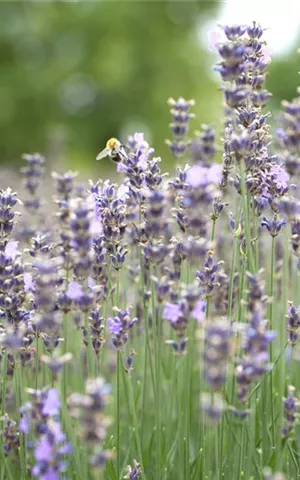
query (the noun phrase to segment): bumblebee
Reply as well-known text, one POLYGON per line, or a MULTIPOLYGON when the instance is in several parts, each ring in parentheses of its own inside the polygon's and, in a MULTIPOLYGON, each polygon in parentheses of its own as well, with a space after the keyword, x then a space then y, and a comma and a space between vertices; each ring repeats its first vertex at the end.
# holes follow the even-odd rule
POLYGON ((124 146, 119 140, 115 138, 112 138, 107 141, 106 146, 97 156, 96 159, 97 161, 102 159, 106 157, 109 157, 112 161, 116 163, 120 163, 121 162, 127 158, 127 154, 124 146))

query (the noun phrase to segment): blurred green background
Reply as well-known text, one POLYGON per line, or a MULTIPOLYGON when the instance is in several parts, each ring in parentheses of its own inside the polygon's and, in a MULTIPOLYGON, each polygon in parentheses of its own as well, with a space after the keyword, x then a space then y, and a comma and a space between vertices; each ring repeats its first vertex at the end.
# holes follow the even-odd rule
MULTIPOLYGON (((170 155, 164 141, 168 134, 169 113, 166 101, 169 96, 195 98, 197 102, 195 128, 204 122, 220 127, 222 120, 221 94, 219 90, 219 79, 211 73, 214 56, 200 39, 199 31, 202 25, 216 17, 220 4, 213 1, 181 2, 177 1, 145 2, 49 2, 1 2, 0 8, 0 163, 19 166, 22 152, 38 151, 46 155, 55 168, 73 168, 87 171, 96 167, 95 156, 104 146, 108 138, 115 136, 123 139, 135 131, 143 131, 168 166, 170 155)), ((278 109, 281 99, 294 97, 298 78, 298 59, 295 50, 288 58, 272 63, 268 80, 273 96, 273 107, 278 109)), ((108 160, 102 168, 111 168, 108 160)))

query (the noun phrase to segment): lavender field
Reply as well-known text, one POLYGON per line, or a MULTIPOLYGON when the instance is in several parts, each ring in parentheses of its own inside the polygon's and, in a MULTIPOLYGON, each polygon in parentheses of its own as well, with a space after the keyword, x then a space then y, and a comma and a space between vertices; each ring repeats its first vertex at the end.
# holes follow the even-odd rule
POLYGON ((300 96, 291 102, 283 101, 281 114, 271 122, 267 104, 271 94, 264 86, 270 60, 261 25, 254 23, 248 26, 236 25, 222 26, 216 46, 220 62, 215 66, 224 100, 223 131, 217 135, 214 127, 204 124, 206 115, 195 119, 193 99, 169 98, 170 132, 167 142, 174 165, 173 174, 165 171, 164 162, 143 133, 133 133, 124 145, 117 139, 109 139, 98 158, 98 177, 85 183, 79 171, 51 172, 45 158, 38 153, 24 154, 19 187, 10 188, 4 176, 0 183, 0 480, 124 480, 295 480, 300 478, 300 432, 298 421, 300 386, 299 360, 300 310, 300 96), (101 178, 104 164, 112 161, 115 171, 111 179, 101 178))

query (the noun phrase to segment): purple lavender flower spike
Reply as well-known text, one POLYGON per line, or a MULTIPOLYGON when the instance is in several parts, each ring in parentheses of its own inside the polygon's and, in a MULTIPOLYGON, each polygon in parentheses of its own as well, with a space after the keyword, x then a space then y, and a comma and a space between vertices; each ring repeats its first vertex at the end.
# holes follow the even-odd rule
POLYGON ((213 397, 211 393, 203 393, 200 398, 200 404, 204 414, 204 418, 205 422, 211 425, 217 424, 221 420, 222 415, 226 408, 226 405, 222 396, 218 392, 213 395, 213 397))
POLYGON ((246 31, 247 27, 243 25, 236 24, 234 25, 229 25, 221 26, 225 34, 228 39, 229 40, 233 41, 242 36, 243 36, 246 31))
POLYGON ((0 233, 1 231, 0 238, 0 250, 3 251, 10 236, 14 226, 14 221, 16 213, 13 209, 16 205, 21 202, 17 199, 17 194, 9 188, 5 190, 0 190, 0 233))
POLYGON ((216 280, 219 267, 222 262, 215 263, 213 257, 213 252, 209 251, 204 264, 204 271, 196 271, 196 277, 199 282, 200 286, 203 290, 203 292, 207 297, 211 295, 213 291, 214 287, 218 285, 216 280))
POLYGON ((129 464, 126 468, 125 476, 123 478, 127 480, 139 480, 140 476, 140 475, 142 472, 141 465, 135 460, 133 460, 133 467, 130 465, 129 464))
POLYGON ((38 190, 40 186, 40 179, 44 171, 45 158, 38 153, 32 154, 24 154, 23 157, 27 165, 20 170, 24 176, 24 187, 29 192, 30 198, 26 199, 24 203, 24 207, 32 214, 36 213, 40 206, 41 201, 38 195, 38 190))
POLYGON ((276 336, 275 332, 267 330, 267 322, 261 318, 261 314, 260 309, 252 313, 249 324, 246 328, 244 342, 244 349, 245 355, 239 362, 236 368, 237 390, 237 394, 240 401, 245 404, 251 385, 255 382, 266 372, 268 372, 272 367, 269 361, 269 354, 268 349, 270 344, 276 336))
POLYGON ((287 320, 287 328, 289 343, 293 346, 295 346, 298 340, 300 333, 300 306, 296 307, 292 304, 291 303, 286 316, 287 320))
POLYGON ((102 450, 102 445, 107 433, 107 429, 110 424, 110 419, 104 415, 104 409, 107 402, 107 397, 110 390, 109 386, 105 384, 102 378, 88 379, 85 387, 85 391, 84 395, 75 393, 71 394, 68 401, 68 405, 71 411, 71 415, 78 420, 80 428, 80 433, 84 441, 92 447, 92 453, 90 458, 90 462, 94 468, 103 468, 107 459, 110 457, 110 452, 102 450))
POLYGON ((17 454, 20 442, 19 438, 19 434, 18 427, 15 421, 10 418, 6 412, 0 420, 0 426, 2 423, 1 430, 1 435, 3 440, 2 443, 2 450, 5 456, 7 456, 13 453, 17 454))
POLYGON ((196 319, 199 323, 202 323, 204 321, 205 317, 206 305, 206 301, 202 300, 198 300, 195 305, 194 308, 191 313, 191 316, 196 319))
POLYGON ((299 137, 300 125, 299 121, 300 117, 300 105, 299 88, 298 90, 298 97, 293 99, 291 102, 285 101, 282 102, 282 109, 283 111, 279 119, 280 125, 276 132, 279 143, 282 149, 281 157, 290 175, 298 175, 300 168, 300 158, 299 160, 300 144, 299 137))
POLYGON ((35 439, 33 444, 34 450, 34 457, 35 463, 31 472, 33 476, 43 480, 52 479, 59 479, 63 477, 67 467, 66 457, 72 452, 72 447, 67 441, 66 436, 63 432, 58 419, 60 412, 60 402, 58 392, 54 389, 34 390, 28 390, 33 402, 29 402, 20 409, 21 418, 20 429, 25 435, 29 435, 31 430, 35 432, 35 439))
POLYGON ((138 320, 137 318, 130 318, 129 308, 123 311, 115 307, 116 316, 112 318, 108 318, 107 323, 109 332, 113 335, 112 341, 114 345, 117 349, 122 349, 126 342, 127 344, 129 331, 138 320))
POLYGON ((230 326, 225 322, 216 322, 206 327, 205 335, 204 358, 204 378, 206 382, 213 391, 219 391, 222 387, 226 379, 227 365, 227 361, 230 350, 231 334, 230 326))
POLYGON ((189 319, 193 318, 200 323, 203 322, 205 314, 206 302, 201 297, 199 287, 193 284, 191 285, 182 287, 179 298, 176 294, 176 299, 174 299, 174 303, 170 302, 166 302, 163 309, 162 318, 169 321, 177 336, 177 341, 168 340, 165 342, 172 345, 176 354, 180 355, 184 355, 186 352, 187 338, 185 338, 187 331, 189 319))
MULTIPOLYGON (((41 356, 41 362, 45 363, 51 372, 54 380, 56 380, 58 376, 58 375, 63 369, 65 364, 70 361, 73 357, 72 353, 67 353, 61 356, 60 356, 55 352, 54 352, 51 357, 44 355, 41 356)), ((55 397, 56 391, 50 393, 49 395, 48 402, 52 402, 54 406, 55 404, 55 397)))
POLYGON ((202 131, 196 132, 196 140, 192 141, 191 148, 191 155, 193 163, 202 163, 207 166, 210 163, 216 152, 215 139, 215 131, 208 125, 202 125, 202 131))
POLYGON ((295 397, 295 387, 290 385, 288 388, 288 396, 284 399, 283 403, 284 411, 284 424, 282 428, 282 438, 286 438, 292 434, 295 425, 296 417, 296 413, 299 402, 295 397))
POLYGON ((195 115, 189 111, 195 104, 194 100, 186 100, 181 97, 176 100, 172 98, 168 99, 168 103, 171 107, 172 122, 169 125, 173 135, 173 140, 166 140, 166 142, 176 159, 184 156, 191 142, 187 137, 189 130, 189 122, 195 115))
POLYGON ((55 172, 52 173, 52 176, 56 183, 56 190, 59 195, 64 201, 68 201, 74 189, 74 179, 78 176, 77 172, 70 171, 63 174, 59 174, 55 172))
POLYGON ((265 217, 262 217, 261 225, 262 227, 266 227, 268 231, 272 237, 276 237, 280 232, 281 230, 286 224, 287 223, 285 219, 276 219, 278 218, 275 214, 273 220, 269 220, 265 217))

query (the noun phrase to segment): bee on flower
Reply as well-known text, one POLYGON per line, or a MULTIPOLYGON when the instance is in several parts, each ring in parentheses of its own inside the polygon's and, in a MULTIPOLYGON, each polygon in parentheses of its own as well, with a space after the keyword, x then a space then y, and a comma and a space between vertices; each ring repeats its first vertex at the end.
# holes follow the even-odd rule
POLYGON ((127 154, 125 148, 125 147, 119 140, 115 138, 112 138, 107 141, 106 146, 97 156, 96 159, 98 161, 106 157, 109 157, 112 161, 116 163, 120 163, 126 159, 127 158, 127 154))

